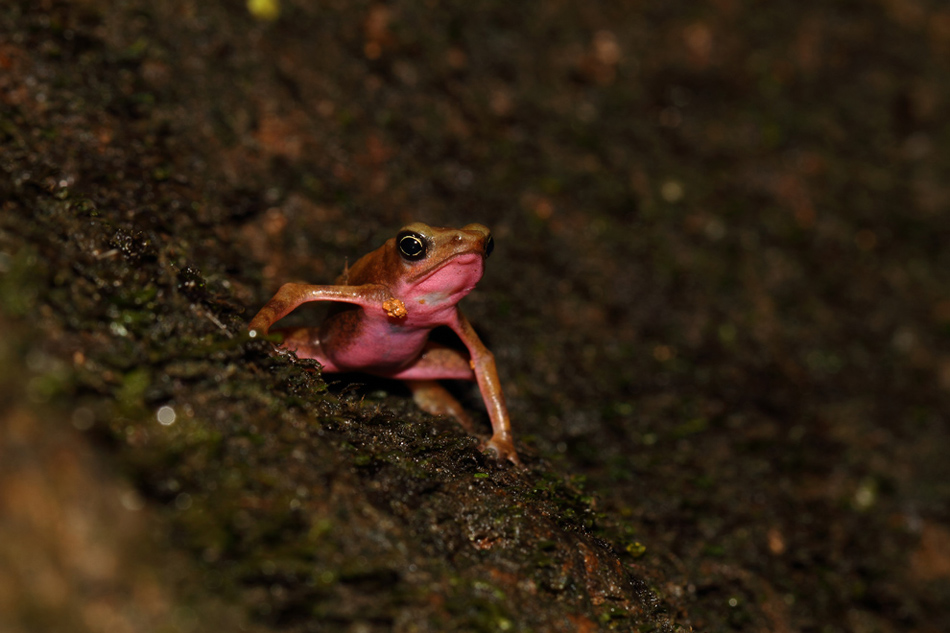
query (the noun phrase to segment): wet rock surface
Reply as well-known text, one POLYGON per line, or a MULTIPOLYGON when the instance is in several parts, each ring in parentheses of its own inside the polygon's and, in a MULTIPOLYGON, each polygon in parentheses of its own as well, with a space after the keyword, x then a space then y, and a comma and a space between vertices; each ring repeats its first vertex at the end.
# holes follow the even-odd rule
MULTIPOLYGON (((950 628, 950 467, 946 459, 950 402, 950 189, 945 185, 950 12, 926 1, 816 4, 668 3, 658 6, 472 3, 282 3, 279 20, 257 22, 240 2, 12 2, 0 10, 0 393, 0 628, 13 631, 78 630, 472 630, 940 631, 950 628), (399 386, 356 376, 330 376, 243 334, 249 317, 284 281, 326 282, 408 221, 438 225, 487 224, 498 244, 481 285, 462 305, 496 355, 526 468, 497 465, 454 423, 418 413, 399 386)), ((471 386, 456 387, 488 429, 471 386)), ((320 309, 304 309, 297 322, 319 320, 320 309)))

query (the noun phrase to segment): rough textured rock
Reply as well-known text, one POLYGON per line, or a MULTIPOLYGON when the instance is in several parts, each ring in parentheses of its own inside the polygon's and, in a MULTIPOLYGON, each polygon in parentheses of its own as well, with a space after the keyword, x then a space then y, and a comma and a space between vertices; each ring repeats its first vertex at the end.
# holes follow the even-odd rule
POLYGON ((950 394, 950 273, 946 124, 950 13, 926 2, 748 4, 718 1, 656 5, 282 2, 279 20, 258 23, 239 2, 10 0, 0 12, 0 415, 0 629, 14 631, 69 630, 477 630, 936 631, 950 629, 947 435, 950 394), (464 304, 497 356, 527 468, 500 467, 477 452, 478 439, 415 410, 398 385, 329 375, 243 335, 248 318, 284 280, 329 281, 349 262, 414 218, 444 226, 483 221, 499 243, 481 286, 464 304))

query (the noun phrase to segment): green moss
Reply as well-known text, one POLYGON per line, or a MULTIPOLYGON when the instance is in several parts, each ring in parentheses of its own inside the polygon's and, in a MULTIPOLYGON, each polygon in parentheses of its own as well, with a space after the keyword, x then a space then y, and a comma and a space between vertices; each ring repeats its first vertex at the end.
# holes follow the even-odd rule
POLYGON ((4 312, 9 316, 22 318, 31 315, 36 308, 41 280, 44 276, 41 264, 35 249, 28 247, 23 247, 13 251, 5 249, 0 251, 0 303, 4 312))

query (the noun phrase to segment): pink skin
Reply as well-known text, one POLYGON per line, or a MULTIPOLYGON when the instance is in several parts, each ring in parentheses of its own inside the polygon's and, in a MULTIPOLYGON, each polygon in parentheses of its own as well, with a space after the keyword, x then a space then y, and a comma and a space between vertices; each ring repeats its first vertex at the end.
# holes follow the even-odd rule
POLYGON ((285 337, 281 346, 296 353, 299 357, 316 359, 326 372, 358 371, 406 381, 418 405, 429 413, 453 415, 469 432, 473 425, 460 405, 435 379, 476 379, 491 420, 494 434, 484 446, 498 458, 520 463, 513 443, 509 418, 494 360, 456 304, 474 288, 484 272, 484 262, 491 248, 491 237, 487 227, 473 223, 460 230, 436 228, 413 222, 379 248, 360 259, 332 285, 285 284, 251 321, 250 336, 266 335, 272 325, 304 302, 329 301, 345 304, 331 312, 321 327, 277 330, 285 337), (430 330, 443 325, 452 329, 465 344, 469 355, 429 341, 430 330))

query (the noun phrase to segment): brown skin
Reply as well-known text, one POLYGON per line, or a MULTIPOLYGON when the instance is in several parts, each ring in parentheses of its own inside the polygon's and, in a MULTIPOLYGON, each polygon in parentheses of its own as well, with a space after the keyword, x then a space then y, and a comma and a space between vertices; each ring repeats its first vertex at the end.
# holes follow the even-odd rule
POLYGON ((438 228, 413 222, 379 248, 360 259, 337 279, 337 285, 285 284, 250 322, 251 336, 266 335, 273 324, 309 300, 338 302, 320 327, 278 330, 285 336, 281 347, 296 352, 297 356, 319 360, 325 372, 358 371, 406 381, 419 407, 433 415, 453 415, 468 432, 474 427, 461 406, 436 380, 441 379, 476 380, 492 422, 493 434, 483 447, 500 459, 520 463, 513 442, 510 421, 493 357, 456 304, 475 287, 493 245, 489 229, 476 223, 459 229, 438 228), (469 354, 429 341, 429 334, 437 326, 447 326, 457 333, 469 354))

